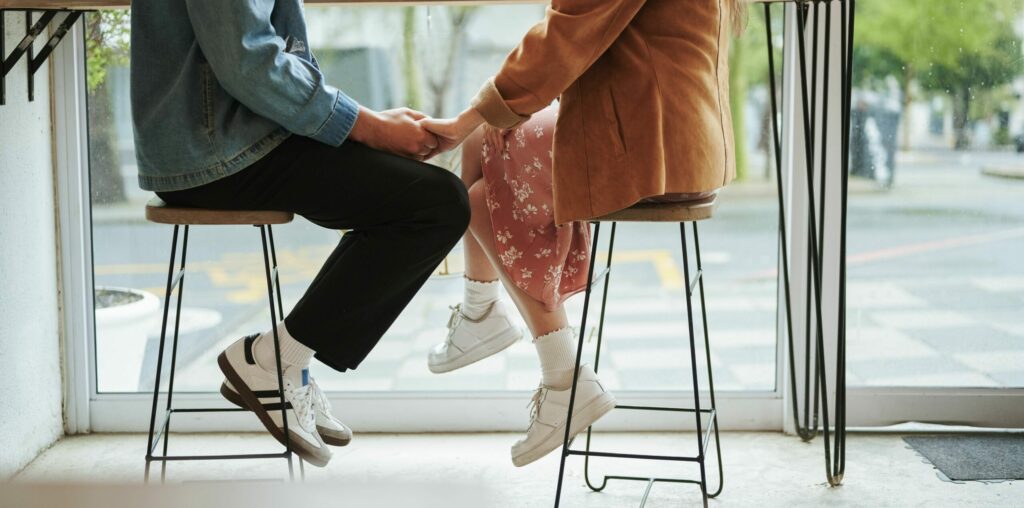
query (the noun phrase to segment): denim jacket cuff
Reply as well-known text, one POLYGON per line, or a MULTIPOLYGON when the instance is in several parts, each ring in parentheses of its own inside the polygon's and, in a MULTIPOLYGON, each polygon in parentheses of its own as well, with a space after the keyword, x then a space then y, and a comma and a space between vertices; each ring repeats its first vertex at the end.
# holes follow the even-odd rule
POLYGON ((357 102, 339 90, 337 90, 331 113, 324 123, 310 138, 332 146, 339 146, 347 139, 353 128, 358 117, 359 107, 357 102))

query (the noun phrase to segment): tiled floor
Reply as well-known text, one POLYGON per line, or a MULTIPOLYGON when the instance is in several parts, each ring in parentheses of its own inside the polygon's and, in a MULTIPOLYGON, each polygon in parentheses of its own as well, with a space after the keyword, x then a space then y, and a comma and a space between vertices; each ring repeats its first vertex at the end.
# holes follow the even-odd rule
MULTIPOLYGON (((776 433, 726 433, 722 435, 725 479, 722 496, 710 502, 712 507, 927 507, 931 508, 992 507, 1018 507, 1024 505, 1024 486, 1017 482, 955 484, 941 480, 934 469, 893 434, 850 434, 844 485, 832 489, 825 484, 822 440, 809 443, 776 433)), ((351 446, 339 449, 326 469, 307 469, 307 480, 319 492, 327 492, 335 506, 520 508, 551 506, 558 465, 557 453, 525 468, 513 468, 508 458, 508 447, 518 436, 507 434, 367 435, 357 435, 351 446)), ((22 482, 90 482, 139 484, 143 476, 144 435, 92 435, 65 439, 34 461, 16 479, 22 482)), ((168 481, 173 484, 199 481, 258 480, 250 489, 272 487, 283 493, 294 487, 276 481, 285 478, 286 466, 281 460, 256 462, 176 463, 169 466, 168 481)), ((584 485, 582 459, 570 460, 563 507, 637 507, 644 490, 644 483, 612 482, 603 493, 591 493, 584 485)), ((207 434, 172 436, 172 452, 276 449, 264 436, 207 434)), ((693 434, 604 434, 595 436, 608 451, 649 451, 668 447, 687 448, 692 443, 693 434)), ((647 507, 699 506, 699 491, 693 486, 658 484, 651 492, 647 507)), ((596 482, 602 473, 656 474, 660 472, 687 475, 697 474, 695 467, 674 465, 665 467, 596 461, 592 466, 596 482)), ((263 501, 249 506, 289 506, 263 501)))

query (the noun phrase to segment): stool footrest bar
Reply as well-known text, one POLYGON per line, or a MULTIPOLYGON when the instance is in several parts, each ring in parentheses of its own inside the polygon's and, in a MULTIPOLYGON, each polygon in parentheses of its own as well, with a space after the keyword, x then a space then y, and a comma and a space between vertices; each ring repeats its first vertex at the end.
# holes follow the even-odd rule
POLYGON ((158 432, 156 433, 152 442, 152 447, 148 451, 149 456, 152 456, 152 454, 163 438, 169 425, 171 413, 170 411, 166 411, 163 423, 160 428, 158 432))
MULTIPOLYGON (((659 406, 644 406, 622 405, 616 405, 616 409, 634 410, 643 411, 654 411, 677 412, 684 412, 691 413, 695 412, 695 409, 691 408, 657 407, 659 406)), ((705 414, 712 413, 714 409, 702 409, 698 411, 705 414)))
POLYGON ((639 481, 654 483, 673 483, 696 484, 700 485, 700 482, 696 480, 669 478, 657 478, 609 475, 604 478, 610 480, 639 481))
POLYGON ((694 290, 699 282, 702 280, 703 274, 703 269, 698 269, 697 273, 693 279, 689 284, 688 291, 688 295, 693 295, 694 290))
POLYGON ((703 458, 699 456, 676 456, 618 453, 593 451, 573 450, 571 449, 566 451, 566 455, 572 455, 592 457, 650 460, 686 462, 699 462, 703 458))
POLYGON ((190 461, 213 460, 234 460, 257 459, 266 459, 289 458, 291 453, 287 452, 269 453, 247 454, 204 455, 159 456, 148 457, 148 460, 153 461, 165 462, 174 461, 190 461))
POLYGON ((211 413, 234 412, 249 412, 249 409, 236 407, 229 407, 225 408, 193 408, 173 409, 169 411, 172 413, 211 413))
POLYGON ((590 287, 592 288, 596 286, 606 277, 607 277, 610 272, 611 268, 607 267, 595 277, 591 283, 590 287))
POLYGON ((175 275, 172 283, 170 287, 171 292, 177 289, 186 272, 185 266, 181 268, 181 269, 177 271, 175 275))

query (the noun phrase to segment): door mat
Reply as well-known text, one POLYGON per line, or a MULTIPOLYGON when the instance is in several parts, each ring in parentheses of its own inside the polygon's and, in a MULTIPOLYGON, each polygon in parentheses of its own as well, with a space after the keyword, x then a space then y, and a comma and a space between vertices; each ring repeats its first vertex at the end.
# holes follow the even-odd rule
POLYGON ((947 434, 949 435, 905 436, 904 441, 928 460, 948 478, 955 481, 978 480, 1024 480, 1024 434, 947 434))

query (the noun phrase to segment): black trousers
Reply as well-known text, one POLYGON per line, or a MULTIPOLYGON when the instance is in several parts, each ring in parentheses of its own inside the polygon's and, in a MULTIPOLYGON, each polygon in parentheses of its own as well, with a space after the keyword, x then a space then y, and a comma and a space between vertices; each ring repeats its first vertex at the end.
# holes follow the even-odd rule
POLYGON ((352 230, 345 234, 307 290, 284 322, 294 338, 316 351, 316 358, 340 372, 358 367, 463 234, 468 226, 470 214, 466 188, 456 176, 441 168, 395 156, 350 141, 337 148, 294 135, 267 156, 239 173, 203 186, 182 191, 157 193, 168 204, 219 209, 292 211, 325 228, 352 230))

